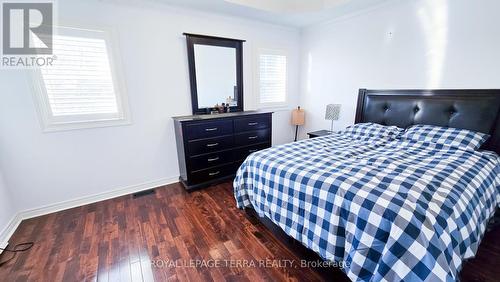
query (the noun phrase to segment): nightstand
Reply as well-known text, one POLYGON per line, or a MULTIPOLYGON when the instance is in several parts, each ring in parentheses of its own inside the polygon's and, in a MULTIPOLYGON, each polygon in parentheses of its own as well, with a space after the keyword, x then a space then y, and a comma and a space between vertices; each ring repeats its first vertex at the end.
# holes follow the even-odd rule
POLYGON ((331 134, 331 131, 325 130, 318 130, 320 131, 316 131, 307 133, 309 136, 309 138, 314 138, 323 136, 331 134))

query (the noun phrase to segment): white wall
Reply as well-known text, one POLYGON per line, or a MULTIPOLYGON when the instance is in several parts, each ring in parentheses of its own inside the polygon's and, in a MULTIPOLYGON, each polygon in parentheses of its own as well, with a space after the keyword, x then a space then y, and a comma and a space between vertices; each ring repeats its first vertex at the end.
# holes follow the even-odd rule
MULTIPOLYGON (((244 39, 244 75, 245 109, 257 108, 252 77, 254 62, 254 50, 258 48, 283 48, 289 50, 290 92, 290 107, 295 106, 298 100, 299 84, 299 30, 240 19, 168 7, 159 4, 124 5, 118 5, 96 1, 58 1, 59 13, 59 23, 97 28, 102 25, 114 28, 118 35, 124 75, 132 116, 132 125, 49 133, 42 133, 36 112, 29 84, 24 71, 0 70, 1 99, 0 108, 0 165, 9 182, 16 185, 12 195, 20 210, 24 210, 143 183, 175 179, 179 174, 172 116, 191 114, 191 108, 187 59, 184 32, 196 33, 244 39)), ((289 123, 290 110, 276 111, 274 119, 273 142, 277 144, 293 140, 293 128, 289 123)))
POLYGON ((7 236, 9 236, 8 231, 6 228, 8 226, 15 214, 15 210, 12 202, 12 198, 10 192, 7 188, 6 184, 1 171, 0 172, 0 248, 4 248, 7 241, 7 236))
POLYGON ((412 0, 410 1, 389 1, 386 5, 327 23, 305 29, 302 34, 301 103, 307 112, 306 128, 310 130, 329 129, 329 122, 324 120, 325 105, 329 103, 339 103, 343 105, 341 120, 337 124, 338 129, 354 122, 358 88, 386 89, 429 88, 500 88, 500 19, 497 14, 500 9, 500 1, 494 0, 471 1, 467 0, 412 0))

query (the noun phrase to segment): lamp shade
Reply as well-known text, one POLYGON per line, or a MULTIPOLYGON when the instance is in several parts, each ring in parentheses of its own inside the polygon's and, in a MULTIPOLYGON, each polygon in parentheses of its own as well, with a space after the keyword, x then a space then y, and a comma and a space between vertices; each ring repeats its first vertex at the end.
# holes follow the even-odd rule
POLYGON ((339 104, 328 104, 326 108, 325 117, 326 120, 339 120, 341 105, 339 104))
POLYGON ((299 107, 298 108, 293 110, 292 113, 292 125, 304 125, 305 123, 305 111, 299 107))

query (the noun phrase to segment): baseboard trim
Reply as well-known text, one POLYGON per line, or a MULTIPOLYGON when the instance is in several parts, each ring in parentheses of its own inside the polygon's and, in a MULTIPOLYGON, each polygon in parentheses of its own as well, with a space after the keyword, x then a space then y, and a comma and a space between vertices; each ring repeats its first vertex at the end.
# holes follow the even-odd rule
POLYGON ((28 219, 56 212, 89 204, 122 196, 162 186, 179 182, 179 176, 164 178, 121 188, 105 192, 64 201, 18 212, 0 234, 0 248, 4 248, 8 245, 8 241, 22 221, 28 219))
MULTIPOLYGON (((10 238, 13 234, 21 222, 22 220, 20 213, 16 213, 12 218, 7 225, 0 233, 0 248, 4 249, 8 246, 8 242, 10 238)), ((4 251, 0 250, 0 254, 4 251)))
POLYGON ((20 213, 23 220, 40 216, 64 210, 81 206, 126 195, 162 186, 174 183, 179 181, 178 175, 175 177, 165 178, 129 186, 89 196, 80 197, 75 199, 47 205, 32 209, 21 211, 20 213))

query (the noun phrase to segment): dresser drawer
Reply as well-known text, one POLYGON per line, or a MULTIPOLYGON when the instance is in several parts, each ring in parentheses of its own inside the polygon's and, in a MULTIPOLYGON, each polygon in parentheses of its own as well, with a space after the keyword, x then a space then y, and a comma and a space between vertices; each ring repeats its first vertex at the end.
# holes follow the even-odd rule
POLYGON ((202 154, 206 154, 222 150, 231 149, 234 144, 234 136, 225 136, 221 137, 205 139, 200 140, 190 141, 188 143, 189 156, 193 156, 202 154))
POLYGON ((240 146, 251 145, 266 142, 270 142, 270 129, 261 129, 263 130, 259 130, 248 132, 242 133, 235 135, 235 145, 240 146))
POLYGON ((252 116, 243 118, 235 119, 234 122, 234 129, 236 133, 240 132, 251 131, 261 129, 270 128, 271 123, 270 118, 270 116, 264 115, 254 115, 256 116, 252 116))
POLYGON ((186 125, 185 131, 186 137, 189 140, 207 138, 219 136, 224 135, 229 135, 233 133, 233 120, 220 120, 218 121, 202 122, 186 125))
POLYGON ((209 168, 215 166, 221 165, 235 161, 235 156, 233 150, 229 151, 226 151, 205 155, 198 156, 190 158, 190 169, 193 171, 209 168))
POLYGON ((174 122, 180 178, 182 185, 189 191, 205 187, 221 181, 229 179, 234 176, 238 168, 248 155, 254 152, 270 147, 272 130, 272 112, 249 112, 233 113, 208 116, 183 116, 174 118, 174 122))
POLYGON ((270 144, 271 143, 263 143, 265 144, 260 144, 236 149, 234 153, 234 157, 235 161, 241 161, 245 160, 247 156, 255 152, 271 147, 270 144))
POLYGON ((237 168, 236 164, 232 163, 233 164, 224 165, 207 169, 197 171, 191 173, 189 179, 190 185, 201 183, 209 181, 232 175, 236 173, 237 168))

